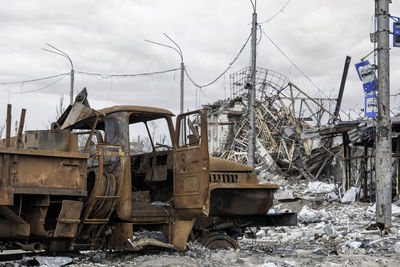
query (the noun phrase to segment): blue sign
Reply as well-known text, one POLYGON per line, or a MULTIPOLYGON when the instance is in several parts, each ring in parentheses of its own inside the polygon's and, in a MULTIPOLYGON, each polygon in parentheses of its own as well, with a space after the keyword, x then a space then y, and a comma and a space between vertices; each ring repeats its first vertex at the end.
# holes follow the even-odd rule
POLYGON ((365 95, 365 116, 368 117, 372 118, 376 118, 377 108, 377 97, 375 93, 371 94, 369 94, 365 95))
POLYGON ((400 47, 400 22, 393 22, 393 47, 400 47))
POLYGON ((376 91, 377 89, 377 84, 376 77, 374 69, 370 64, 368 60, 355 64, 356 69, 360 79, 363 83, 364 93, 369 94, 376 91))

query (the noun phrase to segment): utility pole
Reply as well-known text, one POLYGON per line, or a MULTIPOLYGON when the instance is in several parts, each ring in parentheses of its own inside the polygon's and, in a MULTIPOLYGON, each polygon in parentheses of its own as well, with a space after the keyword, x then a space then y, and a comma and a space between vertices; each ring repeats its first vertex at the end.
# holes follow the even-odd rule
POLYGON ((389 57, 389 35, 390 31, 389 26, 389 0, 375 0, 376 6, 375 14, 377 18, 377 40, 378 62, 378 111, 376 133, 376 219, 377 223, 385 225, 391 225, 392 186, 391 182, 392 170, 392 141, 391 132, 390 109, 390 90, 389 57))
POLYGON ((74 92, 73 94, 74 90, 74 71, 73 66, 72 66, 70 74, 70 103, 71 105, 73 104, 74 92))
POLYGON ((182 57, 180 74, 180 113, 181 115, 184 111, 184 71, 185 67, 184 66, 183 57, 182 57))
POLYGON ((165 37, 169 39, 175 46, 175 47, 157 42, 156 42, 149 40, 144 40, 147 42, 165 47, 169 48, 173 50, 179 54, 181 60, 180 69, 180 113, 181 115, 184 111, 184 75, 185 67, 183 57, 183 53, 179 45, 171 38, 167 35, 168 34, 163 33, 165 37))
POLYGON ((256 60, 257 24, 256 1, 253 5, 252 26, 251 59, 251 77, 249 97, 249 106, 250 128, 248 142, 248 165, 254 168, 255 166, 255 148, 256 130, 256 126, 254 110, 255 105, 256 101, 256 60))
POLYGON ((72 61, 68 54, 67 54, 63 51, 47 43, 45 44, 54 50, 51 50, 46 48, 42 48, 42 50, 55 54, 62 56, 66 58, 67 58, 70 63, 71 67, 70 76, 70 103, 72 106, 73 102, 73 98, 74 92, 73 94, 74 88, 74 69, 72 61), (55 50, 57 51, 54 51, 55 50))

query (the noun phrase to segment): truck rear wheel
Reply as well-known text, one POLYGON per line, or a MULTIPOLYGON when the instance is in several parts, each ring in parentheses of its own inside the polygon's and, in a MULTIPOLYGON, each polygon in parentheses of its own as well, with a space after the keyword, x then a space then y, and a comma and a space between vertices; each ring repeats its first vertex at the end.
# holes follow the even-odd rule
POLYGON ((204 246, 210 249, 226 249, 228 248, 237 249, 239 248, 238 244, 236 240, 225 233, 223 232, 212 232, 205 235, 205 236, 200 239, 200 243, 204 246))

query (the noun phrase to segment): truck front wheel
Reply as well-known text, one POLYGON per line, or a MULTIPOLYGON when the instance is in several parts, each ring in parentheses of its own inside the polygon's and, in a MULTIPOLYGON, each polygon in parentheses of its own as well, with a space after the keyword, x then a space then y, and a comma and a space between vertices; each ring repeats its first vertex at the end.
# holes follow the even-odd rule
POLYGON ((230 236, 223 232, 210 232, 205 235, 199 240, 202 245, 210 249, 226 249, 228 248, 236 249, 240 248, 236 240, 230 236))

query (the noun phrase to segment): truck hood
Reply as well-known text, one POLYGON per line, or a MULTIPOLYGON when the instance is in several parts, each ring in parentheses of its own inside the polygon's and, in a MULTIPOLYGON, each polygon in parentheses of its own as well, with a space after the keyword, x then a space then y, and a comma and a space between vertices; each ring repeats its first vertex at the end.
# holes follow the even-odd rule
POLYGON ((210 172, 222 172, 226 171, 233 172, 253 172, 254 170, 250 166, 240 163, 235 162, 225 159, 210 156, 210 172))

